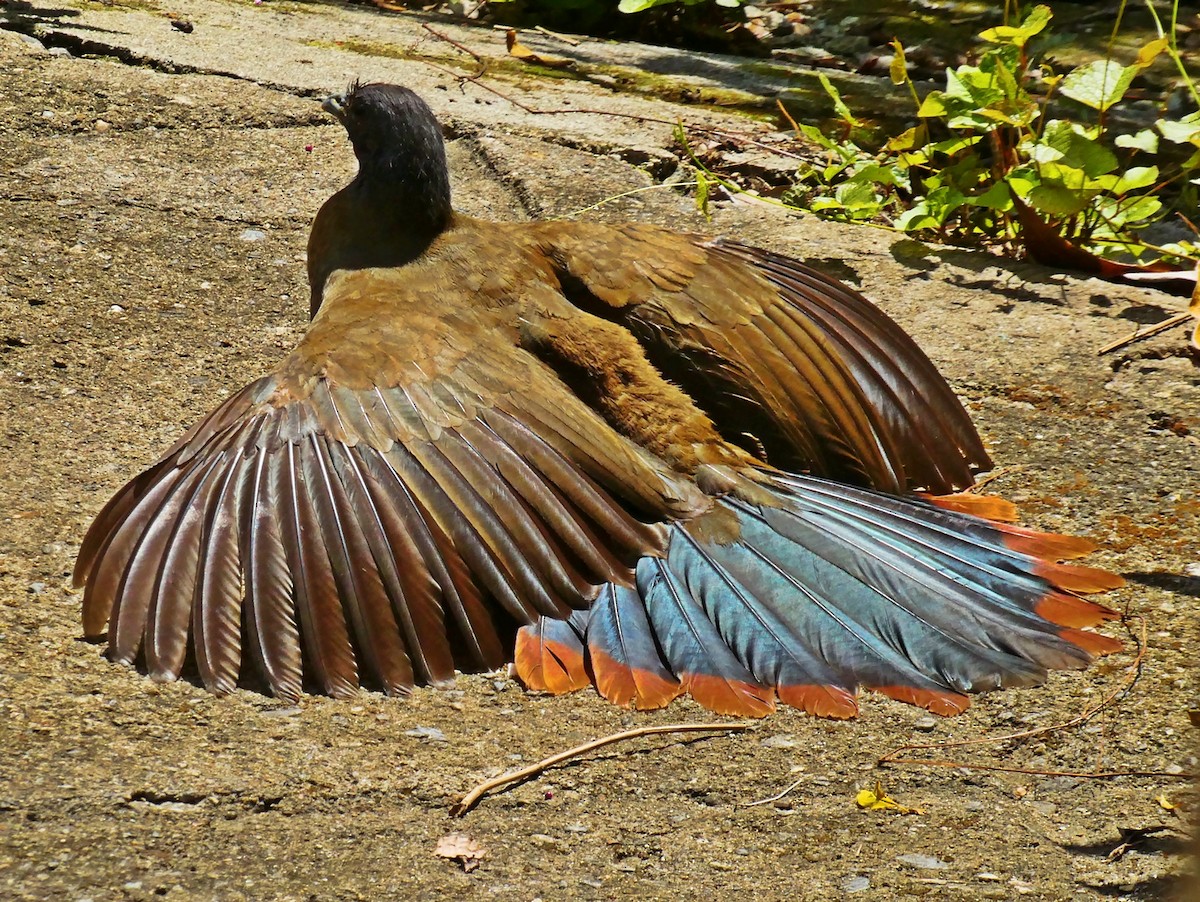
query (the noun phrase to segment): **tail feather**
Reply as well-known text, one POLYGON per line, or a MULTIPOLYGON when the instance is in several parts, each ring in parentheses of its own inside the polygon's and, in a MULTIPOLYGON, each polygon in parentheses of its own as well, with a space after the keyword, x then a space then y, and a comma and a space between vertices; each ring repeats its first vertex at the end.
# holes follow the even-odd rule
MULTIPOLYGON (((900 684, 938 694, 948 688, 963 691, 1001 686, 1000 671, 1009 671, 1013 680, 1025 685, 1044 677, 1043 671, 1004 651, 972 642, 959 630, 960 615, 945 597, 932 592, 919 607, 907 598, 913 591, 904 581, 905 574, 889 570, 887 553, 876 549, 863 549, 879 556, 861 575, 848 567, 844 542, 835 542, 808 523, 789 523, 786 535, 771 529, 772 520, 741 504, 742 544, 754 552, 759 571, 774 580, 784 579, 789 619, 817 653, 844 674, 848 685, 864 684, 873 687, 900 684)), ((772 588, 764 585, 760 597, 772 588)))
POLYGON ((1053 555, 1072 556, 1089 546, 1085 540, 1039 533, 948 510, 927 501, 902 498, 807 477, 777 475, 763 504, 730 495, 720 500, 716 514, 734 522, 736 529, 705 529, 703 520, 672 526, 665 558, 642 558, 636 570, 636 588, 608 585, 574 634, 592 682, 606 699, 640 708, 659 707, 682 691, 716 712, 756 717, 772 710, 776 700, 821 716, 852 717, 857 713, 856 691, 862 686, 945 716, 968 708, 970 692, 1040 683, 1050 669, 1077 668, 1122 646, 1113 638, 1080 629, 1115 617, 1115 612, 1069 593, 1082 585, 1110 587, 1120 579, 1103 571, 1055 564, 1053 555))
MULTIPOLYGON (((788 493, 812 510, 798 517, 788 517, 775 510, 766 511, 774 526, 785 531, 808 519, 840 540, 829 547, 850 572, 872 585, 885 585, 899 577, 899 595, 912 594, 912 583, 952 599, 959 607, 953 616, 978 621, 991 643, 1036 659, 1048 649, 1040 639, 1049 631, 1045 618, 1038 613, 1038 606, 1050 595, 1059 595, 1057 588, 1073 589, 1082 581, 1075 578, 1078 569, 1086 570, 1088 585, 1106 580, 1110 588, 1122 583, 1118 576, 1089 568, 1075 568, 1032 558, 1005 546, 1005 527, 967 516, 959 516, 906 499, 853 489, 819 480, 787 478, 788 493), (1061 577, 1068 585, 1056 582, 1061 577)), ((1097 619, 1111 619, 1116 613, 1095 604, 1097 619)), ((1056 668, 1072 665, 1047 661, 1044 666, 1056 668)), ((797 512, 793 502, 787 510, 797 512)))
MULTIPOLYGON (((637 589, 645 606, 650 624, 672 671, 677 675, 684 690, 699 703, 714 712, 739 716, 762 716, 774 710, 774 691, 760 683, 724 641, 717 628, 691 594, 672 567, 660 558, 642 558, 636 570, 637 589)), ((676 542, 677 531, 671 541, 676 542)))
POLYGON ((514 663, 518 675, 526 686, 534 690, 560 694, 584 688, 591 682, 585 665, 583 637, 588 617, 588 611, 575 611, 567 621, 542 616, 531 626, 522 627, 517 634, 514 663))
POLYGON ((650 710, 664 707, 683 691, 680 682, 668 667, 657 644, 644 607, 636 589, 609 584, 587 614, 586 641, 591 678, 599 694, 613 703, 642 710, 650 710))

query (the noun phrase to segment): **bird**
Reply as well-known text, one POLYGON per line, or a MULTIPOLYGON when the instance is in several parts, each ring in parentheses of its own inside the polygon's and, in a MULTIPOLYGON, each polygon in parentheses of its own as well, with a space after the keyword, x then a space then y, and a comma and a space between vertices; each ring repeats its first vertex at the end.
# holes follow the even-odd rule
POLYGON ((512 667, 526 688, 558 694, 590 686, 615 705, 651 711, 683 695, 720 714, 762 717, 783 704, 823 717, 852 718, 868 690, 948 716, 967 709, 972 692, 1040 684, 1051 669, 1079 669, 1122 643, 1091 628, 1118 615, 1084 596, 1120 586, 1116 573, 1068 562, 1095 549, 1091 540, 1015 526, 1012 504, 967 490, 993 464, 968 414, 934 364, 898 324, 854 289, 794 259, 733 241, 637 223, 489 222, 454 211, 441 127, 428 106, 405 86, 358 83, 323 105, 344 126, 359 166, 353 180, 322 204, 307 243, 311 322, 300 342, 274 369, 233 394, 113 496, 86 531, 75 567, 85 635, 106 638, 108 657, 167 682, 187 675, 218 694, 246 687, 292 701, 307 693, 346 697, 365 689, 403 697, 416 685, 449 686, 458 673, 512 667))

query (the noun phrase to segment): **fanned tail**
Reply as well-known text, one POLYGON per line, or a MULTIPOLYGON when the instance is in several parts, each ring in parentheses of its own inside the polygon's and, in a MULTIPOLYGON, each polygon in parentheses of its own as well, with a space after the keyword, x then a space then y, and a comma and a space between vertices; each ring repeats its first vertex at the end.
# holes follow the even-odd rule
POLYGON ((1088 552, 1087 540, 1038 532, 961 513, 929 500, 897 497, 814 478, 782 474, 773 477, 764 504, 729 495, 705 518, 673 526, 665 557, 640 561, 634 586, 607 586, 587 617, 574 624, 575 654, 600 693, 618 704, 640 708, 660 707, 685 691, 711 711, 756 717, 773 710, 775 699, 820 716, 850 718, 857 713, 856 692, 865 687, 947 716, 967 709, 969 693, 1041 683, 1049 670, 1077 668, 1122 646, 1115 639, 1082 629, 1116 617, 1116 612, 1075 595, 1120 586, 1120 578, 1105 571, 1057 563, 1088 552))

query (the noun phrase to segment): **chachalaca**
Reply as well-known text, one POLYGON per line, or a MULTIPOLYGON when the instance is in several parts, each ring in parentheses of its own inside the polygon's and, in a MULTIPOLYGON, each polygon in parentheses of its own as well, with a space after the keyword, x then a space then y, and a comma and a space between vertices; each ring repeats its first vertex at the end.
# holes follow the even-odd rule
POLYGON ((375 83, 325 102, 348 131, 360 169, 317 213, 308 249, 313 321, 298 347, 275 369, 223 403, 108 503, 87 533, 77 563, 86 634, 107 633, 111 657, 165 680, 177 679, 191 658, 204 685, 219 693, 254 682, 289 700, 308 690, 343 696, 363 685, 393 694, 512 661, 528 686, 560 692, 588 685, 618 704, 654 709, 685 693, 716 712, 761 716, 780 701, 822 716, 853 717, 860 686, 945 714, 964 710, 969 692, 1039 683, 1050 669, 1080 667, 1121 643, 1084 629, 1116 615, 1076 594, 1114 587, 1121 579, 1101 570, 1057 563, 1092 550, 1089 541, 1002 524, 1010 505, 960 493, 990 462, 970 419, 932 363, 901 328, 854 290, 792 259, 732 242, 642 225, 486 222, 453 211, 441 132, 429 108, 408 89, 375 83))

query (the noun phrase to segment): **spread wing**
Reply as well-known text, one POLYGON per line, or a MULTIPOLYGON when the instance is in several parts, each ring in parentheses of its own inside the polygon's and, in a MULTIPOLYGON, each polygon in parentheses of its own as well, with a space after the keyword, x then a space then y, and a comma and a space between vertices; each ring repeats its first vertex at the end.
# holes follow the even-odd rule
POLYGON ((897 324, 858 293, 798 261, 732 242, 710 241, 643 225, 618 226, 554 223, 534 228, 539 247, 553 260, 565 294, 579 307, 623 325, 638 338, 655 367, 700 402, 723 436, 779 467, 894 492, 917 489, 946 494, 971 485, 974 471, 992 466, 966 411, 927 357, 897 324))
POLYGON ((115 496, 99 515, 82 543, 75 582, 85 582, 84 621, 89 636, 107 629, 112 656, 128 664, 141 659, 153 677, 177 678, 191 657, 206 687, 223 692, 256 675, 278 696, 295 698, 307 687, 342 696, 362 683, 395 693, 421 682, 449 681, 455 669, 495 668, 505 662, 515 627, 583 607, 608 583, 631 585, 634 565, 642 555, 661 553, 666 532, 654 522, 690 514, 705 503, 689 484, 679 480, 562 389, 551 371, 516 346, 514 328, 498 313, 433 313, 456 305, 429 296, 438 286, 413 286, 411 272, 368 270, 334 275, 327 287, 325 307, 300 346, 277 370, 235 394, 115 496), (411 306, 388 323, 380 323, 379 293, 409 298, 411 306))

